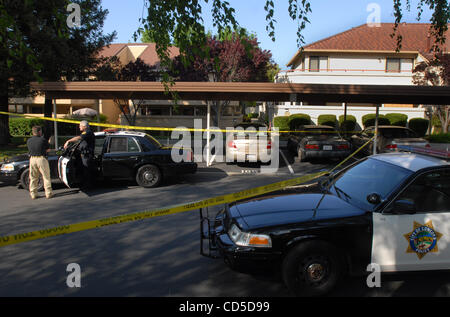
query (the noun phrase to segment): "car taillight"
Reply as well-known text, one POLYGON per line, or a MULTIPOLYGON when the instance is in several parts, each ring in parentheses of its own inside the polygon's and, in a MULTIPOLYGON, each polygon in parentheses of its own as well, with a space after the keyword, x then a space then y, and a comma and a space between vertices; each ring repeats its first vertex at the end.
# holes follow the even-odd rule
POLYGON ((237 147, 234 141, 229 141, 228 143, 228 147, 237 149, 237 147))
POLYGON ((386 149, 397 149, 397 145, 395 144, 388 144, 387 146, 386 144, 386 149))
POLYGON ((193 152, 189 151, 187 151, 186 156, 186 162, 193 162, 193 152))
POLYGON ((271 149, 272 147, 271 141, 269 140, 267 144, 267 149, 271 149))
POLYGON ((313 150, 317 150, 319 149, 319 145, 310 144, 306 144, 305 147, 305 149, 313 150))
POLYGON ((338 145, 337 148, 342 150, 345 149, 349 149, 349 145, 345 144, 340 144, 342 145, 338 145))
POLYGON ((425 147, 427 148, 431 148, 431 145, 430 144, 426 144, 425 147))

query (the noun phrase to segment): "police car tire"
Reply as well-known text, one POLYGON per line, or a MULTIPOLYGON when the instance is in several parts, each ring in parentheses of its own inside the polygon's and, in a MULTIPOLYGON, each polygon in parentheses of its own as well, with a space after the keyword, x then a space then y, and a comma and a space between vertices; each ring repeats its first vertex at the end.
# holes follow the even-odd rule
MULTIPOLYGON (((21 185, 23 189, 25 189, 29 191, 29 183, 30 185, 29 176, 29 168, 27 168, 21 173, 20 178, 20 185, 21 185)), ((38 186, 38 191, 42 191, 44 190, 44 186, 42 176, 40 176, 38 186)))
POLYGON ((311 297, 324 295, 330 292, 338 282, 343 272, 343 263, 342 258, 337 251, 335 247, 326 242, 320 241, 307 241, 299 244, 290 251, 284 259, 282 265, 282 274, 284 282, 290 291, 299 296, 311 296, 311 297), (313 270, 319 263, 325 272, 319 275, 315 281, 311 276, 314 273, 308 273, 308 269, 313 270))
POLYGON ((149 164, 142 166, 137 170, 136 175, 136 181, 138 185, 143 187, 146 188, 151 188, 156 187, 160 184, 162 179, 162 175, 160 170, 157 166, 149 164), (153 177, 152 181, 148 183, 145 179, 145 174, 150 172, 153 177))

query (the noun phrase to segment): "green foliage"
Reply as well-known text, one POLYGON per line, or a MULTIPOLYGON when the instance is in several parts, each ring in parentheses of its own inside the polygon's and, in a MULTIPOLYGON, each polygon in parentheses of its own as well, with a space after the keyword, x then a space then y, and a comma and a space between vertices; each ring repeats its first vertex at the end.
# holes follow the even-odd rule
MULTIPOLYGON (((40 126, 44 128, 46 124, 46 120, 30 118, 26 118, 10 117, 9 124, 10 134, 14 136, 32 136, 32 126, 40 126)), ((61 122, 58 122, 58 136, 71 136, 79 134, 79 129, 77 124, 61 122)), ((75 117, 67 116, 63 119, 66 119, 80 121, 85 120, 89 122, 97 122, 97 117, 75 117)), ((104 114, 100 114, 100 123, 107 123, 107 118, 104 114)))
POLYGON ((390 121, 390 125, 395 126, 399 126, 406 127, 408 122, 408 116, 404 114, 398 113, 390 113, 385 115, 385 117, 390 121))
POLYGON ((345 122, 344 120, 344 115, 340 115, 342 116, 339 116, 339 126, 341 131, 348 131, 352 132, 355 131, 357 122, 356 117, 352 115, 347 115, 346 118, 345 122))
POLYGON ((293 131, 297 129, 301 126, 304 125, 309 125, 312 123, 311 120, 310 116, 306 114, 294 114, 290 116, 289 117, 288 125, 290 130, 293 131))
POLYGON ((421 118, 414 118, 409 120, 408 125, 409 128, 418 134, 418 136, 423 137, 424 137, 428 129, 429 124, 429 120, 421 118))
POLYGON ((274 127, 276 127, 281 131, 285 131, 289 130, 289 117, 287 116, 280 116, 274 118, 274 127))
MULTIPOLYGON (((376 116, 376 114, 367 114, 362 117, 362 121, 364 128, 375 126, 376 116)), ((379 115, 378 121, 378 125, 390 125, 390 121, 383 115, 379 115)))
POLYGON ((31 136, 32 134, 32 127, 35 126, 39 126, 44 127, 45 125, 45 120, 37 119, 30 119, 24 118, 10 117, 9 122, 9 124, 10 134, 14 136, 31 136))
POLYGON ((336 115, 330 114, 322 114, 324 115, 319 115, 318 120, 318 125, 324 125, 328 126, 337 127, 337 119, 336 115))

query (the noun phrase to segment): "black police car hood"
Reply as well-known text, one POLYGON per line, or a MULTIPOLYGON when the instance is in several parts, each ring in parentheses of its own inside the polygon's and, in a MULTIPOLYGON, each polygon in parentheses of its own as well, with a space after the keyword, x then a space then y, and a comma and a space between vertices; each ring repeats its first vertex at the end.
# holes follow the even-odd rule
POLYGON ((284 195, 271 198, 252 201, 232 206, 230 209, 231 216, 244 228, 248 230, 272 226, 294 223, 300 223, 315 220, 331 219, 356 216, 364 214, 366 212, 358 208, 331 194, 295 194, 293 195, 284 195))

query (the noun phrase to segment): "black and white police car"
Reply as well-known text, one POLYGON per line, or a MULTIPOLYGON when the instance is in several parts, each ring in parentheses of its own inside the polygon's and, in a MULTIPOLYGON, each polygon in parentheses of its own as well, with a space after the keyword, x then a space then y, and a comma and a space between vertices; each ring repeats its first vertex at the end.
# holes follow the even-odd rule
MULTIPOLYGON (((188 150, 180 149, 182 160, 176 163, 172 157, 172 148, 163 146, 155 139, 151 136, 145 133, 130 131, 113 131, 111 132, 95 132, 95 145, 94 162, 98 178, 108 179, 135 180, 139 186, 148 188, 157 187, 165 177, 173 175, 194 174, 197 170, 197 163, 193 162, 193 156, 192 152, 188 150)), ((78 142, 67 148, 58 159, 58 171, 60 179, 67 187, 71 188, 81 183, 82 173, 80 152, 78 148, 80 143, 78 142)))
POLYGON ((377 263, 382 272, 422 271, 427 270, 450 270, 450 163, 443 159, 412 153, 388 153, 365 158, 326 178, 308 187, 302 187, 303 193, 287 190, 231 205, 220 211, 212 222, 203 217, 201 233, 203 249, 205 239, 209 240, 209 252, 201 251, 203 255, 214 255, 223 258, 230 267, 247 272, 267 266, 281 270, 283 279, 288 288, 297 295, 316 296, 329 292, 344 275, 358 273, 367 274, 368 264, 377 263))

